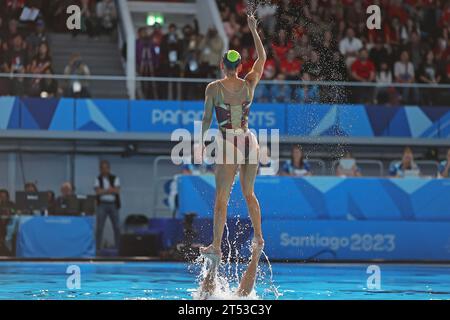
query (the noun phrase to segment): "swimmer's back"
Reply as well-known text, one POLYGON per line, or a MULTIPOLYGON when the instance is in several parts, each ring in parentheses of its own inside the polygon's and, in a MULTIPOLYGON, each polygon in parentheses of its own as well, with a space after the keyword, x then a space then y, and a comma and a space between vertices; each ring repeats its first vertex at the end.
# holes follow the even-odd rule
POLYGON ((248 129, 248 118, 254 94, 254 89, 250 83, 243 79, 238 78, 236 79, 223 79, 212 82, 209 86, 210 91, 213 96, 213 101, 219 126, 222 131, 228 129, 248 129))

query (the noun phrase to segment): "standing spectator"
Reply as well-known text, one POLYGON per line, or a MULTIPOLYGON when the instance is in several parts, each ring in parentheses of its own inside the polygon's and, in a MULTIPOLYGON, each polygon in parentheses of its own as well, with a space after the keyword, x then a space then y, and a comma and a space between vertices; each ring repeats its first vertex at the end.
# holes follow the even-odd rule
MULTIPOLYGON (((359 57, 355 60, 351 66, 351 71, 352 77, 356 82, 360 82, 364 83, 369 82, 373 82, 375 79, 375 66, 372 61, 368 59, 368 52, 366 48, 362 48, 359 53, 359 57)), ((370 87, 355 87, 353 89, 355 93, 356 98, 358 102, 371 102, 367 99, 372 99, 372 94, 369 92, 373 89, 370 87)))
POLYGON ((379 71, 382 63, 391 63, 391 60, 389 52, 386 48, 381 38, 377 37, 375 44, 371 49, 369 55, 369 59, 374 63, 377 70, 379 71))
MULTIPOLYGON (((136 58, 137 64, 138 74, 143 77, 156 77, 160 65, 159 54, 157 53, 156 46, 153 41, 152 34, 150 28, 141 28, 139 31, 139 37, 136 42, 136 58)), ((143 94, 146 99, 158 99, 158 95, 156 83, 154 82, 143 81, 141 84, 143 94)))
MULTIPOLYGON (((178 78, 181 74, 182 46, 177 31, 177 26, 174 24, 170 24, 167 34, 163 36, 161 43, 161 63, 160 72, 161 76, 178 78)), ((161 92, 167 92, 167 98, 171 100, 178 99, 179 95, 180 87, 180 83, 170 83, 166 84, 160 82, 159 87, 162 89, 161 92)))
POLYGON ((291 159, 286 161, 283 166, 281 171, 281 175, 294 176, 300 177, 303 176, 310 176, 312 175, 310 166, 308 162, 304 158, 304 154, 302 148, 298 145, 294 145, 291 150, 291 159))
POLYGON ((417 165, 414 160, 414 156, 411 148, 407 147, 404 150, 402 160, 392 164, 390 168, 389 173, 391 177, 404 177, 406 176, 408 172, 411 172, 413 176, 414 175, 420 175, 420 171, 418 166, 417 165))
MULTIPOLYGON (((76 76, 89 76, 90 72, 89 68, 86 63, 84 63, 80 54, 75 52, 71 57, 68 65, 65 67, 64 72, 65 75, 76 76)), ((65 90, 65 95, 68 97, 90 97, 90 94, 88 86, 88 81, 84 79, 80 79, 74 78, 67 82, 65 90)))
POLYGON ((89 37, 94 37, 98 36, 98 21, 96 15, 95 9, 94 2, 89 0, 81 0, 81 30, 73 30, 71 36, 76 37, 80 32, 87 33, 89 37))
MULTIPOLYGON (((418 72, 419 76, 419 81, 426 84, 435 85, 441 82, 441 76, 439 72, 438 67, 434 60, 434 54, 432 50, 429 50, 425 57, 425 60, 420 67, 418 72)), ((433 105, 435 101, 434 97, 436 90, 432 88, 427 88, 422 90, 422 102, 426 105, 433 105)))
MULTIPOLYGON (((50 71, 51 65, 51 59, 49 49, 47 43, 43 42, 39 46, 37 55, 33 58, 30 66, 29 71, 33 74, 46 74, 49 69, 50 71)), ((37 77, 31 79, 30 82, 29 94, 36 97, 40 95, 41 84, 42 78, 37 77)))
POLYGON ((100 0, 96 6, 96 14, 99 21, 100 28, 104 33, 109 35, 113 32, 116 27, 117 22, 117 14, 115 5, 113 0, 100 0))
MULTIPOLYGON (((26 72, 26 68, 28 64, 28 56, 25 44, 21 35, 20 34, 16 34, 13 39, 12 47, 9 51, 6 59, 7 63, 7 67, 6 71, 12 73, 22 74, 26 72)), ((12 94, 18 96, 22 96, 26 94, 25 85, 25 79, 16 77, 12 81, 12 94)))
POLYGON ((391 86, 393 79, 392 73, 387 63, 386 62, 382 62, 379 70, 376 74, 376 81, 377 85, 375 88, 374 97, 374 101, 377 105, 377 103, 384 104, 388 102, 392 104, 396 104, 396 90, 391 86))
POLYGON ((346 32, 346 37, 345 37, 340 41, 339 46, 339 50, 340 52, 344 57, 347 67, 350 67, 354 61, 355 61, 359 51, 363 46, 361 40, 355 37, 355 32, 353 28, 349 27, 346 32))
MULTIPOLYGON (((406 50, 402 51, 400 56, 400 60, 395 63, 394 68, 394 75, 396 83, 409 84, 413 84, 415 81, 415 72, 413 64, 409 61, 409 54, 406 50)), ((416 104, 419 100, 419 94, 417 88, 410 88, 409 86, 401 89, 402 91, 402 102, 406 104, 410 102, 409 96, 412 90, 413 94, 413 99, 416 104)))
MULTIPOLYGON (((51 98, 55 97, 59 95, 59 91, 58 82, 53 78, 45 78, 40 81, 39 96, 42 98, 51 98)), ((52 69, 47 69, 46 74, 50 76, 51 75, 53 75, 52 69)))
POLYGON ((450 149, 448 149, 447 153, 446 160, 442 161, 439 166, 439 176, 443 178, 449 178, 450 176, 450 149))
POLYGON ((119 210, 121 206, 120 195, 120 179, 111 173, 110 163, 103 159, 100 163, 100 175, 95 180, 94 187, 97 197, 97 210, 96 233, 97 249, 101 249, 101 246, 103 238, 103 231, 106 220, 109 217, 113 227, 115 244, 116 248, 119 248, 120 236, 120 221, 119 210))
POLYGON ((201 55, 200 59, 202 68, 204 69, 204 74, 209 78, 214 78, 218 76, 217 67, 219 66, 224 48, 224 44, 223 41, 215 28, 210 28, 204 38, 200 43, 201 55))

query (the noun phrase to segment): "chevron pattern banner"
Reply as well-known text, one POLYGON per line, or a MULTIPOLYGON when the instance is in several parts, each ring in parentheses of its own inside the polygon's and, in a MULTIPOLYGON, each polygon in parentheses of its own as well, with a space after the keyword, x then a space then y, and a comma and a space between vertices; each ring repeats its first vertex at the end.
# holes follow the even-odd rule
MULTIPOLYGON (((255 192, 259 199, 264 219, 329 220, 357 220, 366 221, 370 220, 409 221, 450 221, 450 197, 441 196, 450 193, 450 182, 444 179, 409 178, 401 179, 373 178, 308 177, 304 178, 282 177, 258 176, 255 185, 255 192)), ((203 176, 178 176, 179 214, 194 212, 201 217, 211 217, 214 203, 215 187, 214 176, 209 175, 203 176)), ((240 189, 240 184, 236 180, 230 199, 228 210, 229 217, 247 217, 247 210, 245 201, 240 189)))
MULTIPOLYGON (((441 261, 450 259, 450 198, 442 195, 450 194, 450 184, 448 180, 412 178, 399 179, 316 177, 301 178, 283 177, 265 177, 261 176, 256 179, 255 189, 262 211, 262 227, 266 242, 265 251, 272 260, 336 260, 351 261, 372 259, 404 261, 410 260, 441 261)), ((215 185, 213 176, 178 176, 179 220, 186 213, 196 213, 200 221, 213 220, 213 212, 215 185)), ((248 217, 247 209, 238 181, 235 181, 228 208, 228 220, 237 218, 244 219, 248 217)))
MULTIPOLYGON (((59 131, 124 132, 169 133, 176 129, 183 128, 192 132, 194 121, 201 120, 203 109, 203 101, 142 101, 87 99, 53 99, 0 97, 0 130, 14 129, 59 131)), ((397 107, 349 105, 260 104, 254 103, 249 118, 251 129, 278 129, 281 135, 297 136, 367 137, 396 137, 441 139, 450 137, 450 107, 440 107, 401 106, 397 107)))

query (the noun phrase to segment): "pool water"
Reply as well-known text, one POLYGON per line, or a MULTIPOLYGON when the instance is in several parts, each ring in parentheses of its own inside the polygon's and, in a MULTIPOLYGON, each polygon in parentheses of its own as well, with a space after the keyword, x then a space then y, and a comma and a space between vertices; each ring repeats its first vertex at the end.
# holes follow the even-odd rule
MULTIPOLYGON (((192 299, 198 287, 200 266, 182 263, 142 262, 99 263, 77 262, 70 263, 64 262, 43 263, 27 262, 0 262, 0 299, 99 299, 103 300, 118 299, 192 299), (78 265, 80 272, 79 277, 81 288, 72 288, 78 282, 67 281, 70 274, 66 273, 70 265, 78 265)), ((256 298, 261 299, 313 300, 318 299, 450 299, 450 270, 448 265, 379 265, 381 289, 367 289, 367 279, 371 275, 367 273, 368 265, 358 264, 276 264, 272 264, 273 275, 272 281, 268 263, 261 265, 256 288, 256 298)), ((231 264, 223 266, 221 270, 226 276, 230 285, 230 292, 224 292, 223 298, 233 298, 232 291, 237 285, 237 279, 242 273, 242 265, 231 264)))

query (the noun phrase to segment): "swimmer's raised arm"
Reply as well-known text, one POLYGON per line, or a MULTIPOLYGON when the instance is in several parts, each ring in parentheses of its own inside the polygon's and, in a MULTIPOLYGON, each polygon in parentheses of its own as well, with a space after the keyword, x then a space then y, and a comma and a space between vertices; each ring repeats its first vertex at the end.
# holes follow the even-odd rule
POLYGON ((265 63, 267 58, 265 50, 262 42, 257 30, 257 19, 253 15, 249 15, 247 19, 249 27, 254 39, 255 46, 257 53, 258 57, 254 64, 252 69, 247 75, 245 79, 247 81, 255 88, 261 78, 264 70, 265 63))
MULTIPOLYGON (((213 116, 213 112, 214 104, 213 99, 214 95, 213 90, 213 85, 211 82, 207 87, 205 93, 205 97, 204 110, 202 120, 202 142, 205 138, 205 134, 209 128, 210 128, 213 116)), ((201 143, 203 143, 204 146, 204 142, 201 143)))

